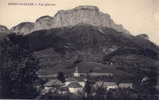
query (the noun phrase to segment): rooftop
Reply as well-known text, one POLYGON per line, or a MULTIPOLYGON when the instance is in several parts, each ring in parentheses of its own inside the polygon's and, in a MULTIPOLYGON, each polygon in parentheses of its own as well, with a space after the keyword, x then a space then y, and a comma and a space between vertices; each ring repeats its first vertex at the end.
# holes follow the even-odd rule
POLYGON ((77 82, 73 82, 69 84, 68 87, 73 88, 81 88, 82 86, 77 82))

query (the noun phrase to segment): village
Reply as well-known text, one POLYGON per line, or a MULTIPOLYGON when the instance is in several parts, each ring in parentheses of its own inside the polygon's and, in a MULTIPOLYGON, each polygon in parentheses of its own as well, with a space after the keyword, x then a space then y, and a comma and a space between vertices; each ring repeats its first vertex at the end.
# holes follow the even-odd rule
POLYGON ((48 93, 55 94, 55 93, 60 94, 66 94, 71 93, 69 94, 77 95, 86 94, 87 91, 89 91, 85 89, 88 88, 89 88, 88 84, 89 86, 90 84, 90 90, 92 93, 92 95, 96 95, 99 88, 102 88, 106 90, 104 91, 110 91, 118 89, 118 88, 123 89, 133 89, 133 83, 129 82, 124 82, 118 83, 113 80, 114 73, 104 73, 94 72, 84 73, 80 73, 78 69, 78 66, 76 66, 74 72, 70 75, 64 78, 64 74, 62 72, 58 73, 61 78, 61 80, 59 79, 58 78, 57 74, 52 76, 52 78, 50 79, 44 84, 43 89, 41 94, 44 95, 48 93))

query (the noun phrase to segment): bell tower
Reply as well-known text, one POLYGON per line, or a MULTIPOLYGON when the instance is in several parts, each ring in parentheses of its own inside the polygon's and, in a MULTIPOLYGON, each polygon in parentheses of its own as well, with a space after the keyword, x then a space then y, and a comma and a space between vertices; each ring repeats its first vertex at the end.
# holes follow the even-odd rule
POLYGON ((78 66, 76 66, 75 69, 75 71, 73 75, 75 76, 73 77, 80 77, 80 73, 78 71, 78 66))

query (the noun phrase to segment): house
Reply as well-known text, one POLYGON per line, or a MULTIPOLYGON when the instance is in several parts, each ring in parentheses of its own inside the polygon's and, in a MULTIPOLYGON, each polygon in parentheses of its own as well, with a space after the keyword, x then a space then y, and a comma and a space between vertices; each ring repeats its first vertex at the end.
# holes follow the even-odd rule
POLYGON ((70 93, 77 94, 81 92, 82 92, 83 88, 78 82, 73 82, 71 83, 67 86, 70 93))
POLYGON ((113 73, 110 73, 106 72, 108 73, 97 72, 93 72, 88 75, 93 76, 113 76, 113 73))
MULTIPOLYGON (((101 87, 106 88, 108 90, 113 89, 117 89, 118 87, 118 85, 114 82, 107 82, 101 81, 97 81, 95 85, 94 85, 96 88, 101 87)), ((131 83, 120 83, 119 86, 121 88, 133 88, 133 84, 131 83)))
POLYGON ((65 84, 60 81, 56 79, 52 79, 54 80, 51 80, 44 84, 44 89, 40 92, 43 92, 40 94, 45 95, 47 93, 52 92, 53 93, 57 91, 58 91, 58 90, 61 86, 65 86, 63 85, 65 84))
POLYGON ((65 94, 69 93, 69 91, 67 87, 61 87, 59 90, 59 94, 65 94))
POLYGON ((63 83, 57 79, 53 79, 49 81, 45 84, 44 83, 44 87, 52 87, 61 86, 65 84, 63 83))
POLYGON ((118 87, 116 83, 114 82, 107 82, 101 81, 97 81, 94 85, 95 88, 102 87, 107 89, 108 90, 113 89, 117 89, 118 87))
POLYGON ((86 79, 82 77, 69 77, 71 78, 67 78, 65 84, 65 86, 67 86, 71 83, 74 82, 78 82, 83 88, 85 85, 86 79))
POLYGON ((131 83, 120 83, 119 86, 121 88, 133 88, 133 84, 131 83))

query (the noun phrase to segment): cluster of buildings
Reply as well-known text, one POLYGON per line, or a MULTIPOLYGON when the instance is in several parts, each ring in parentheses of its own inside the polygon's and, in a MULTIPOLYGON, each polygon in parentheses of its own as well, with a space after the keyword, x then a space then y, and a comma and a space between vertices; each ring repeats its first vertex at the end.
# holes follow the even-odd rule
MULTIPOLYGON (((76 95, 80 93, 83 93, 84 91, 85 86, 87 81, 88 81, 88 73, 79 73, 78 68, 79 67, 76 67, 74 72, 72 76, 66 78, 64 83, 63 83, 56 78, 50 80, 45 84, 44 85, 44 89, 42 90, 42 94, 45 94, 49 92, 52 93, 64 94, 67 93, 76 94, 76 95)), ((133 87, 132 83, 121 83, 117 85, 116 82, 110 81, 98 80, 93 83, 93 87, 91 88, 97 88, 102 86, 104 88, 108 90, 112 89, 116 89, 120 87, 121 88, 133 88, 133 87)), ((91 72, 93 73, 89 73, 90 78, 91 77, 95 77, 99 76, 97 77, 103 76, 110 77, 114 75, 111 73, 97 73, 91 72)))

